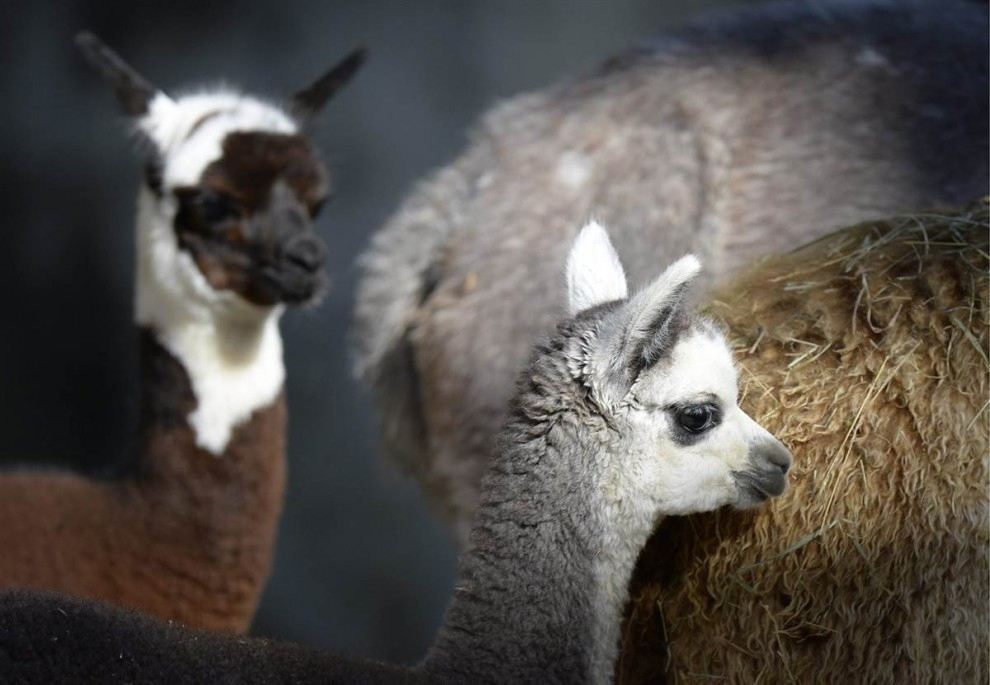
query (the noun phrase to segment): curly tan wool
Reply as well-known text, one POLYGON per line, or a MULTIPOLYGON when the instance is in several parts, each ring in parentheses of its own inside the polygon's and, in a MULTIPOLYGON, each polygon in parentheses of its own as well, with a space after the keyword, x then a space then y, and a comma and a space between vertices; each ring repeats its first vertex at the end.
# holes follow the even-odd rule
POLYGON ((620 682, 985 683, 988 679, 988 500, 988 215, 986 199, 962 213, 916 215, 849 228, 757 266, 714 297, 709 311, 727 324, 740 367, 741 407, 793 449, 792 489, 771 506, 748 513, 726 511, 667 521, 643 552, 633 586, 619 669, 620 682))

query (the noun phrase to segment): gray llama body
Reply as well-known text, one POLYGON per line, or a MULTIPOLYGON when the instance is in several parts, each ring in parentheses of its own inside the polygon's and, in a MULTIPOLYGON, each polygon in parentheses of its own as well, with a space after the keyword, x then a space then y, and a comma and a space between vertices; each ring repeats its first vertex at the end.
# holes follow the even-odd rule
POLYGON ((977 3, 815 3, 767 5, 699 26, 612 61, 592 75, 511 100, 492 109, 477 126, 463 155, 419 186, 377 236, 365 256, 355 322, 358 373, 373 387, 379 401, 385 446, 390 456, 414 474, 464 541, 478 498, 478 488, 517 375, 533 342, 558 319, 564 291, 559 271, 574 230, 591 215, 606 222, 633 283, 644 280, 659 264, 690 250, 701 257, 717 280, 760 255, 798 245, 842 225, 897 212, 961 202, 987 191, 987 10, 977 3))

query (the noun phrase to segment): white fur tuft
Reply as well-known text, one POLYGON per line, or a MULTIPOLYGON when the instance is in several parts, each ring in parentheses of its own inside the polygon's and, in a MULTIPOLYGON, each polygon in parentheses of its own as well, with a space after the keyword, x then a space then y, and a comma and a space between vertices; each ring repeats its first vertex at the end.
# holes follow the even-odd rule
POLYGON ((193 391, 197 399, 197 407, 187 418, 196 436, 196 445, 216 455, 223 454, 234 428, 248 419, 254 410, 274 402, 284 382, 285 375, 282 354, 282 344, 278 327, 278 311, 258 321, 191 323, 176 327, 159 336, 164 346, 182 362, 190 378, 193 391))
POLYGON ((605 228, 592 219, 584 227, 575 240, 568 257, 566 271, 569 313, 573 316, 592 307, 611 301, 625 299, 628 294, 627 283, 622 265, 605 228))
POLYGON ((571 151, 566 153, 559 159, 556 170, 556 180, 567 188, 574 191, 580 190, 585 185, 592 175, 592 168, 586 156, 580 153, 571 151))

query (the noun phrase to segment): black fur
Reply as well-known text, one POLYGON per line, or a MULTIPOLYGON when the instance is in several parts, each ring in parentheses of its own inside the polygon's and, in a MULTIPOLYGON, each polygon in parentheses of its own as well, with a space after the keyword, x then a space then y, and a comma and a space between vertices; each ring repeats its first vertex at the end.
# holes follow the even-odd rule
POLYGON ((117 98, 126 113, 132 116, 140 116, 147 113, 149 104, 157 91, 155 87, 130 66, 118 55, 93 34, 83 30, 76 36, 75 41, 87 61, 102 74, 112 87, 117 98))
POLYGON ((298 120, 305 123, 314 115, 345 85, 350 81, 366 60, 367 52, 365 48, 360 48, 351 52, 341 61, 310 85, 300 90, 293 95, 290 106, 290 111, 298 120))
POLYGON ((100 604, 38 591, 10 590, 0 593, 0 683, 15 685, 58 685, 64 683, 196 685, 291 683, 302 685, 309 683, 386 683, 418 681, 402 668, 342 658, 336 654, 268 640, 192 630, 100 604))

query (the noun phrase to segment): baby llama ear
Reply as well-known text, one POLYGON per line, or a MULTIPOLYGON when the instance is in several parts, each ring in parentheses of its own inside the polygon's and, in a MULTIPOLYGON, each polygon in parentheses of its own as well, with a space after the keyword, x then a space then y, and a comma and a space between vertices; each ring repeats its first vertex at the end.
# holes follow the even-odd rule
POLYGON ((637 294, 628 302, 623 313, 627 318, 628 324, 625 328, 625 338, 622 344, 624 361, 629 378, 634 378, 645 369, 653 365, 671 349, 676 341, 677 326, 673 325, 677 319, 687 290, 702 268, 699 261, 694 255, 687 255, 678 260, 642 291, 637 294))
POLYGON ((626 299, 628 293, 626 280, 623 267, 604 227, 592 220, 584 226, 575 240, 569 254, 566 269, 569 314, 573 316, 583 311, 607 302, 626 299))

